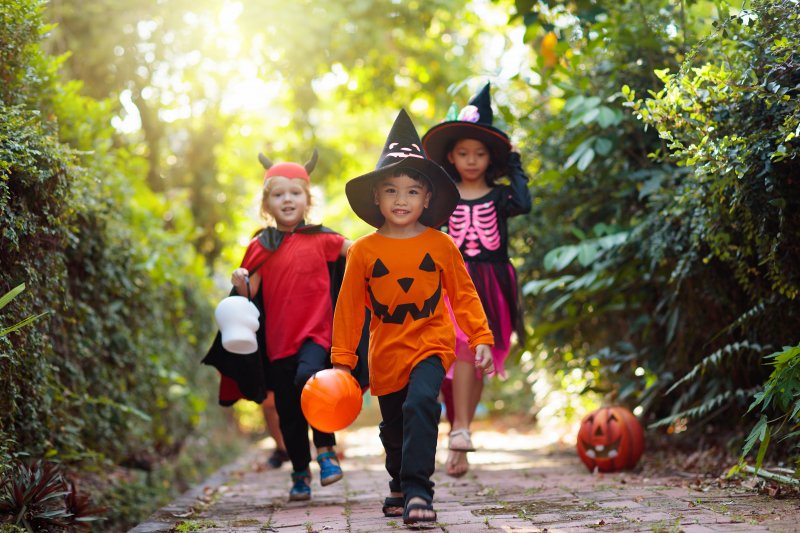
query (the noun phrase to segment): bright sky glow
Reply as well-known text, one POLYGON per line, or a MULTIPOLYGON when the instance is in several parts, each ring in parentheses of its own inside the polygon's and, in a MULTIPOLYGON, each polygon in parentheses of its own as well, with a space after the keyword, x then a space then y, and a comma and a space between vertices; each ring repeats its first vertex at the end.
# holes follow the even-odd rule
MULTIPOLYGON (((265 81, 254 75, 239 80, 235 83, 230 84, 222 99, 222 112, 232 114, 238 111, 254 112, 258 113, 268 109, 273 101, 284 89, 283 82, 278 80, 265 81)), ((241 60, 237 63, 241 66, 237 70, 241 73, 248 72, 257 73, 257 67, 250 61, 241 60)))
POLYGON ((113 117, 111 122, 113 127, 120 132, 128 134, 138 131, 141 127, 141 120, 138 111, 131 98, 131 92, 125 89, 120 95, 119 100, 125 112, 122 117, 113 117))
MULTIPOLYGON (((204 20, 196 13, 184 14, 184 23, 205 33, 208 39, 218 47, 223 57, 216 59, 203 56, 199 50, 191 51, 175 59, 170 72, 156 72, 151 75, 156 87, 145 88, 142 96, 146 98, 159 98, 164 105, 160 111, 160 119, 169 123, 204 113, 208 102, 195 100, 186 96, 191 88, 183 80, 183 69, 199 69, 208 72, 208 76, 202 80, 204 93, 211 99, 219 101, 221 112, 225 114, 235 114, 239 112, 263 114, 270 109, 276 99, 285 89, 281 79, 262 80, 259 76, 259 67, 254 55, 248 54, 237 22, 244 9, 241 1, 225 2, 220 9, 216 20, 204 20)), ((120 96, 120 102, 124 111, 121 116, 112 118, 112 125, 122 133, 133 133, 141 129, 141 120, 137 107, 133 104, 131 91, 125 89, 120 96)), ((137 34, 145 41, 152 38, 158 26, 152 21, 142 21, 136 25, 137 34)), ((149 56, 153 43, 144 42, 139 45, 140 52, 149 56)), ((334 81, 341 83, 342 68, 334 81)), ((140 75, 147 78, 148 72, 142 71, 140 75)))
MULTIPOLYGON (((214 19, 204 19, 197 13, 186 13, 183 20, 186 24, 205 34, 208 41, 214 43, 221 55, 215 58, 203 57, 198 50, 176 58, 171 73, 158 72, 152 76, 157 89, 143 96, 147 98, 159 97, 167 109, 162 109, 161 119, 168 122, 185 119, 206 111, 206 105, 188 98, 180 98, 189 88, 178 86, 184 69, 202 70, 210 74, 204 82, 204 92, 213 100, 217 100, 223 114, 250 113, 263 115, 267 112, 274 112, 275 101, 287 89, 280 78, 265 80, 259 76, 259 65, 265 55, 270 58, 271 52, 256 44, 257 54, 248 52, 248 46, 243 41, 238 22, 245 8, 240 0, 230 0, 223 3, 214 19)), ((487 0, 474 0, 466 9, 473 11, 490 27, 497 30, 480 35, 484 52, 483 67, 476 72, 474 88, 470 82, 470 90, 477 90, 477 79, 482 80, 489 76, 498 84, 525 69, 529 54, 528 48, 523 42, 524 27, 508 27, 506 7, 487 0)), ((130 92, 126 91, 119 98, 125 113, 113 120, 113 126, 124 133, 133 133, 142 126, 137 108, 133 105, 130 92)), ((341 86, 354 84, 341 65, 333 65, 330 72, 314 82, 314 89, 320 94, 329 94, 341 86)), ((143 40, 140 51, 148 55, 152 43, 147 42, 158 31, 158 24, 152 21, 140 21, 136 27, 136 32, 143 40)), ((411 103, 412 113, 428 113, 426 100, 420 99, 411 103)), ((408 81, 398 78, 398 84, 408 81)))

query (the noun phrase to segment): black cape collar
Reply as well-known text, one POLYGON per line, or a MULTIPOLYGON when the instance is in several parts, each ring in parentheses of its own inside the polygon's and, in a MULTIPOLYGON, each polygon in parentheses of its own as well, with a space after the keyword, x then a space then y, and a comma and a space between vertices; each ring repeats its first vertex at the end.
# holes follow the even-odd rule
POLYGON ((283 232, 272 226, 264 228, 260 233, 258 237, 259 242, 263 247, 269 251, 274 251, 280 246, 286 234, 297 233, 313 234, 316 233, 330 232, 333 231, 319 224, 315 224, 307 225, 303 219, 294 230, 293 232, 283 232))

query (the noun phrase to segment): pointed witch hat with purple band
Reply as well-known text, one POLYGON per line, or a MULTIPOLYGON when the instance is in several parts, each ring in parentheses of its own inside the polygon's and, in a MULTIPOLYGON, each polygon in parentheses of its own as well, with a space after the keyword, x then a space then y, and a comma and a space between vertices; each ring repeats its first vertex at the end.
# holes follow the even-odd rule
POLYGON ((350 180, 346 185, 346 195, 353 211, 363 220, 379 229, 385 220, 375 202, 373 188, 382 179, 404 169, 412 169, 424 175, 428 180, 432 188, 432 196, 429 204, 418 221, 424 225, 437 228, 445 224, 455 208, 459 198, 458 190, 444 169, 438 164, 428 158, 423 150, 419 136, 406 110, 401 109, 388 136, 375 170, 350 180))
POLYGON ((479 92, 471 98, 467 106, 458 113, 457 117, 449 115, 444 121, 432 127, 422 138, 423 148, 430 158, 440 164, 454 177, 458 175, 453 165, 447 160, 447 156, 459 139, 475 139, 484 143, 492 153, 492 161, 496 168, 496 176, 506 175, 508 159, 511 149, 511 143, 507 134, 492 125, 493 119, 493 113, 491 108, 490 83, 487 82, 479 92))

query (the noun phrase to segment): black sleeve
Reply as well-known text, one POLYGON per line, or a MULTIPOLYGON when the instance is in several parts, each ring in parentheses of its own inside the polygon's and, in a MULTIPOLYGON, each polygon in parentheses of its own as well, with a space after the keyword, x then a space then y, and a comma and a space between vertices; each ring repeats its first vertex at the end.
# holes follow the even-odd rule
POLYGON ((532 206, 532 202, 530 192, 528 188, 528 178, 523 169, 519 153, 512 151, 509 155, 508 165, 509 169, 508 176, 510 181, 509 194, 505 202, 505 206, 506 216, 509 217, 530 212, 532 206))
MULTIPOLYGON (((356 366, 351 372, 364 390, 369 384, 368 354, 369 340, 369 330, 371 314, 368 308, 365 311, 365 320, 363 325, 360 340, 356 352, 358 359, 356 366)), ((331 297, 334 310, 335 309, 344 274, 346 261, 344 257, 340 257, 337 261, 329 264, 329 272, 331 276, 331 297)))

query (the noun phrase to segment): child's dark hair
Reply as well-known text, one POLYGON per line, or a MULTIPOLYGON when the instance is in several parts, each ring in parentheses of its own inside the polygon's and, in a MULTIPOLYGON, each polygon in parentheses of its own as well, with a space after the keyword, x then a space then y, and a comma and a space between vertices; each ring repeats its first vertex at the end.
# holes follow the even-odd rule
MULTIPOLYGON (((502 176, 498 175, 497 166, 495 163, 496 156, 491 147, 479 140, 483 145, 490 155, 490 162, 485 173, 485 180, 488 186, 493 187, 496 185, 496 181, 502 176)), ((450 162, 446 156, 442 166, 456 183, 460 182, 461 178, 454 164, 450 162)), ((450 154, 454 149, 457 143, 468 137, 461 137, 449 141, 446 146, 445 154, 450 154)))
POLYGON ((408 167, 400 167, 395 169, 390 173, 385 176, 384 178, 406 176, 412 179, 416 182, 424 185, 428 191, 435 191, 429 178, 419 171, 408 167))

